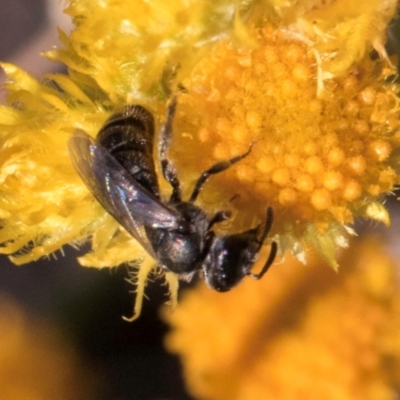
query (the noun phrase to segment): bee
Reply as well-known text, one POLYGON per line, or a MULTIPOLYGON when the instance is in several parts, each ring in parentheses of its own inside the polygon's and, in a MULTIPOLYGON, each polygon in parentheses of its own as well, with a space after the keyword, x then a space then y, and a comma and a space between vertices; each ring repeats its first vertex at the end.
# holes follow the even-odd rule
POLYGON ((70 155, 74 167, 87 187, 105 210, 137 240, 162 269, 178 274, 182 278, 189 278, 198 271, 202 271, 206 283, 213 289, 223 293, 231 289, 247 276, 260 280, 272 264, 277 254, 277 244, 272 242, 269 256, 260 272, 256 273, 250 272, 273 223, 273 212, 271 207, 266 208, 265 220, 263 224, 243 232, 225 235, 217 235, 212 229, 214 225, 229 219, 232 214, 228 211, 219 211, 210 217, 200 206, 195 204, 199 194, 210 176, 223 172, 247 156, 251 151, 252 143, 247 152, 225 161, 218 162, 202 173, 196 182, 188 200, 182 200, 181 187, 177 172, 167 155, 172 137, 172 126, 176 108, 176 102, 174 98, 169 105, 165 124, 161 129, 158 148, 162 174, 172 187, 172 193, 168 202, 161 198, 153 154, 155 134, 155 123, 153 115, 145 108, 139 105, 127 105, 108 119, 94 139, 82 130, 76 130, 68 143, 70 155))

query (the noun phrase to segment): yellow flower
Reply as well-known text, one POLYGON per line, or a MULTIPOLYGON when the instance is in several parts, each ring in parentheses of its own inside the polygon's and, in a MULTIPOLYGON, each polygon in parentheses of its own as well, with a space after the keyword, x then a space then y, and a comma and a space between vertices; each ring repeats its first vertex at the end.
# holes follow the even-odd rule
MULTIPOLYGON (((370 0, 367 5, 347 0, 282 1, 182 0, 171 3, 160 0, 71 0, 66 10, 76 26, 69 37, 60 31, 63 47, 45 53, 51 60, 63 62, 69 69, 66 75, 48 74, 41 83, 11 64, 1 64, 9 78, 6 86, 8 105, 0 107, 0 250, 18 264, 30 262, 58 250, 67 243, 77 246, 91 237, 92 251, 79 259, 83 266, 109 267, 130 261, 135 267, 134 281, 138 283, 138 293, 143 293, 147 277, 156 265, 136 242, 95 201, 72 167, 67 149, 68 138, 77 127, 95 136, 107 118, 125 104, 140 103, 153 112, 159 127, 163 122, 168 99, 175 93, 178 101, 171 154, 187 195, 199 174, 216 161, 242 153, 255 143, 249 156, 224 173, 212 177, 202 193, 199 203, 211 215, 215 210, 232 209, 233 217, 229 223, 220 224, 218 233, 248 230, 263 219, 267 205, 272 206, 275 217, 272 235, 282 254, 287 250, 304 261, 305 248, 312 247, 336 269, 336 247, 346 245, 351 222, 359 216, 389 223, 389 217, 382 204, 384 195, 391 192, 398 183, 399 120, 398 85, 394 83, 394 71, 384 51, 384 31, 396 8, 396 0, 370 0), (373 47, 381 57, 372 61, 368 54, 373 47)), ((167 281, 176 299, 177 276, 166 274, 167 281)), ((170 188, 161 180, 161 188, 166 199, 170 188)), ((141 296, 137 295, 136 311, 140 308, 141 296)))
POLYGON ((78 398, 93 399, 95 393, 93 384, 90 380, 90 372, 84 370, 76 358, 72 349, 67 346, 58 332, 51 326, 36 318, 31 318, 14 302, 2 295, 0 309, 0 330, 1 334, 0 349, 0 391, 2 399, 13 400, 20 400, 27 399, 34 400, 51 399, 70 400, 78 398))
POLYGON ((267 278, 259 282, 247 281, 233 291, 223 295, 209 290, 203 284, 185 293, 178 309, 172 314, 169 309, 164 310, 164 316, 173 328, 166 341, 168 349, 180 355, 183 363, 185 380, 192 395, 198 399, 309 399, 352 399, 394 399, 400 383, 400 285, 397 266, 386 254, 384 248, 378 240, 371 238, 352 243, 352 249, 346 250, 339 259, 344 268, 338 275, 315 260, 304 266, 292 259, 271 269, 267 278))
POLYGON ((399 110, 395 84, 385 85, 389 72, 381 63, 366 58, 343 75, 324 82, 325 96, 318 98, 318 69, 314 52, 304 42, 291 40, 287 33, 267 27, 253 31, 259 46, 255 49, 238 48, 227 42, 220 42, 196 67, 190 77, 182 81, 187 92, 181 96, 181 117, 177 122, 177 131, 185 133, 174 148, 174 157, 180 170, 191 171, 191 179, 196 173, 191 158, 194 151, 210 155, 199 162, 204 170, 210 157, 219 160, 244 152, 252 141, 256 143, 250 155, 222 176, 216 176, 209 184, 210 190, 205 192, 204 201, 221 207, 236 194, 241 195, 231 203, 237 211, 233 228, 245 230, 256 213, 261 220, 266 205, 271 205, 275 213, 273 232, 277 234, 281 250, 295 250, 300 242, 313 245, 331 265, 336 266, 334 252, 337 244, 346 240, 343 228, 358 216, 373 218, 388 223, 388 217, 379 201, 379 196, 392 190, 399 180, 396 170, 398 137, 397 132, 399 110))

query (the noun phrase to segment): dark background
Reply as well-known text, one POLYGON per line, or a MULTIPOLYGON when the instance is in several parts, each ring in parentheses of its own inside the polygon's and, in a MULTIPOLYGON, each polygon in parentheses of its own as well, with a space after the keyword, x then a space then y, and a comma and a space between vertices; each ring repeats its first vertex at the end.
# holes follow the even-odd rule
MULTIPOLYGON (((133 286, 126 282, 127 271, 125 267, 101 270, 80 267, 75 260, 77 256, 84 253, 84 249, 78 252, 67 246, 63 255, 58 251, 55 257, 18 267, 9 262, 8 257, 0 255, 0 293, 9 295, 25 308, 29 314, 39 316, 56 324, 76 349, 84 364, 95 370, 96 378, 101 386, 101 392, 96 400, 164 400, 171 399, 182 400, 191 399, 185 393, 178 359, 163 350, 163 337, 168 328, 158 318, 159 308, 164 302, 166 289, 161 280, 150 283, 146 293, 149 300, 145 299, 141 317, 135 323, 128 323, 122 320, 122 316, 131 316, 134 297, 132 293, 133 286)), ((49 0, 48 5, 42 0, 0 0, 0 60, 13 63, 38 77, 47 72, 63 72, 61 65, 49 62, 38 54, 58 44, 56 26, 60 25, 67 31, 68 19, 59 14, 64 2, 49 0)), ((4 83, 4 74, 0 72, 0 83, 4 83)))

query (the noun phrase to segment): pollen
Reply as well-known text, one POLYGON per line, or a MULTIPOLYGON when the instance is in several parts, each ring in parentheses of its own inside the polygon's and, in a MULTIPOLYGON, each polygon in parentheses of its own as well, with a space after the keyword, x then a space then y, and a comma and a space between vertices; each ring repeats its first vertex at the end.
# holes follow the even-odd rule
POLYGON ((213 150, 213 154, 214 158, 219 160, 231 158, 230 157, 229 147, 225 144, 226 143, 220 142, 216 144, 213 150))
POLYGON ((261 127, 262 121, 260 114, 254 111, 251 110, 247 112, 246 117, 246 123, 248 128, 253 130, 258 129, 261 127))
POLYGON ((274 161, 271 157, 265 156, 261 158, 260 158, 257 163, 256 166, 259 171, 261 174, 265 174, 270 173, 275 166, 275 162, 274 161))
POLYGON ((279 203, 284 206, 289 206, 295 204, 297 200, 298 196, 296 191, 290 188, 284 188, 286 189, 282 189, 279 193, 279 203))
POLYGON ((370 87, 367 87, 360 93, 359 98, 361 102, 365 105, 373 105, 376 99, 376 93, 374 89, 370 87))
POLYGON ((306 159, 304 167, 307 172, 313 175, 318 175, 318 174, 323 172, 324 168, 323 164, 320 158, 316 156, 313 156, 306 159))
POLYGON ((355 200, 361 196, 362 192, 362 188, 361 186, 356 180, 350 179, 345 183, 343 193, 343 198, 346 200, 351 201, 355 200))
POLYGON ((284 158, 284 162, 286 166, 290 168, 297 167, 300 163, 301 161, 298 155, 294 154, 287 154, 284 158))
POLYGON ((290 174, 289 170, 285 168, 280 168, 282 169, 277 169, 272 175, 272 180, 276 185, 281 186, 286 186, 289 184, 290 178, 290 174))
POLYGON ((328 163, 334 167, 337 167, 342 164, 345 159, 345 154, 343 150, 337 147, 332 147, 329 151, 327 155, 327 159, 328 163))
POLYGON ((391 145, 386 141, 381 139, 379 140, 373 141, 369 146, 370 153, 372 158, 375 158, 376 160, 381 162, 386 160, 389 156, 391 152, 391 145))
MULTIPOLYGON (((219 118, 216 122, 215 127, 218 134, 222 136, 224 135, 229 134, 232 132, 232 123, 226 118, 219 118)), ((236 133, 238 131, 240 131, 240 129, 238 126, 236 129, 236 133)), ((235 139, 237 140, 241 137, 239 136, 238 138, 237 134, 235 139)))
POLYGON ((248 165, 239 165, 236 170, 236 172, 238 179, 242 182, 253 182, 256 176, 256 172, 254 168, 248 165))
POLYGON ((311 199, 311 203, 317 211, 318 210, 325 210, 329 208, 331 206, 332 202, 332 197, 330 191, 325 189, 316 189, 312 194, 311 199))
POLYGON ((342 187, 343 185, 343 177, 341 173, 337 171, 329 171, 324 174, 323 179, 323 186, 328 190, 333 191, 342 187))
POLYGON ((313 190, 314 188, 314 182, 313 177, 308 174, 300 174, 296 179, 295 186, 299 191, 304 192, 309 192, 313 190))
POLYGON ((367 163, 365 157, 361 155, 359 155, 348 159, 347 164, 349 168, 349 172, 353 175, 358 176, 360 176, 364 174, 367 166, 367 163))
POLYGON ((235 127, 231 128, 231 134, 232 136, 237 142, 242 143, 249 143, 249 130, 244 126, 233 126, 235 127))

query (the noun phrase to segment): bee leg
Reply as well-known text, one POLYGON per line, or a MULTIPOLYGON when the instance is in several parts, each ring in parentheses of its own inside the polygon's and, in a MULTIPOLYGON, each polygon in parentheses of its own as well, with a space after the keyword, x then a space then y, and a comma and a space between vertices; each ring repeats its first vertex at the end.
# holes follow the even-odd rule
MULTIPOLYGON (((258 280, 262 278, 272 264, 276 257, 278 248, 276 241, 271 243, 271 248, 269 256, 266 262, 261 271, 257 274, 253 273, 249 271, 247 275, 253 278, 258 280)), ((273 211, 271 207, 267 207, 266 212, 266 218, 265 223, 261 237, 259 240, 259 246, 256 252, 256 255, 260 251, 264 241, 270 230, 273 222, 273 211)))
POLYGON ((266 262, 261 271, 257 274, 251 272, 247 272, 247 275, 254 279, 258 280, 261 279, 268 270, 276 258, 277 252, 278 247, 276 242, 272 242, 271 244, 271 248, 269 256, 266 262))
POLYGON ((254 142, 252 142, 247 152, 241 155, 232 158, 228 160, 222 161, 215 164, 207 170, 203 172, 197 181, 189 201, 194 202, 197 198, 204 185, 210 176, 211 175, 224 171, 233 165, 249 155, 254 144, 254 142))
POLYGON ((270 231, 273 221, 273 211, 271 207, 267 207, 266 212, 266 218, 264 227, 263 232, 260 239, 260 249, 261 247, 263 242, 270 231))
POLYGON ((208 226, 208 230, 210 230, 212 226, 216 223, 218 223, 226 220, 230 218, 232 214, 230 211, 219 211, 214 215, 210 221, 208 226))
POLYGON ((213 231, 209 231, 206 236, 205 238, 205 242, 204 247, 202 253, 201 260, 204 261, 204 260, 207 256, 210 250, 216 235, 215 234, 213 231))
POLYGON ((177 174, 176 170, 168 158, 167 154, 172 138, 172 129, 173 121, 176 109, 177 102, 176 97, 173 97, 168 107, 167 113, 167 117, 166 122, 161 131, 159 143, 159 157, 161 164, 162 172, 165 179, 169 182, 172 187, 173 191, 171 195, 170 202, 181 202, 181 192, 180 183, 177 174))

